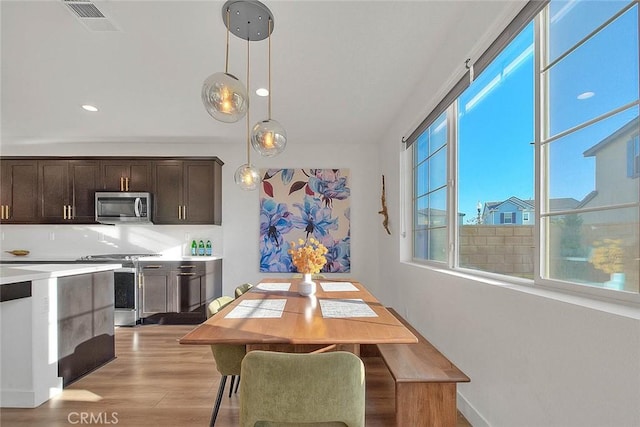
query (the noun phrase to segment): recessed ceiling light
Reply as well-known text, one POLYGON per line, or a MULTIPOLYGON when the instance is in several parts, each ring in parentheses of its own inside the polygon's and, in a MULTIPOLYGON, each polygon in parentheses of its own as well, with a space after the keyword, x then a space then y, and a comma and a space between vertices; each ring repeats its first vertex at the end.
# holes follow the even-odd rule
POLYGON ((86 104, 81 107, 87 111, 93 112, 97 112, 98 110, 98 108, 92 105, 86 104))
POLYGON ((259 96, 264 97, 268 96, 269 92, 266 88, 260 88, 256 90, 256 94, 259 96))
POLYGON ((592 97, 596 94, 593 92, 589 91, 581 93, 577 97, 577 99, 582 100, 584 100, 592 97))

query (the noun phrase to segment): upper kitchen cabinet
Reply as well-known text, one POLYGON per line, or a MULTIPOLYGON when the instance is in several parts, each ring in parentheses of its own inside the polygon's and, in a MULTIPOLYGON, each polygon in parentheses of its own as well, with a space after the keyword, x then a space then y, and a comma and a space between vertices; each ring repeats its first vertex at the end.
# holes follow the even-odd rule
POLYGON ((0 169, 1 173, 0 180, 0 222, 5 224, 10 223, 34 223, 38 222, 38 205, 36 196, 38 184, 38 169, 36 160, 26 158, 15 160, 0 160, 0 169))
POLYGON ((221 171, 222 163, 217 158, 203 159, 157 160, 153 162, 154 223, 159 224, 221 224, 221 171))
POLYGON ((151 192, 152 181, 151 176, 152 167, 150 161, 139 159, 110 159, 100 161, 103 184, 101 188, 108 191, 151 192))
POLYGON ((99 160, 38 160, 39 204, 40 222, 49 223, 95 223, 94 196, 96 189, 100 188, 102 183, 99 164, 99 160))

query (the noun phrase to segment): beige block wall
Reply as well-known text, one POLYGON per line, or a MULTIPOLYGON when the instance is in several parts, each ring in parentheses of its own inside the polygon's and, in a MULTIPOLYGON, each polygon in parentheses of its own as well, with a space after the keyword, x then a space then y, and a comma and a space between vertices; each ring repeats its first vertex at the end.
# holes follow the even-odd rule
POLYGON ((533 278, 534 242, 534 227, 525 225, 465 225, 460 228, 460 266, 514 276, 528 278, 533 278))

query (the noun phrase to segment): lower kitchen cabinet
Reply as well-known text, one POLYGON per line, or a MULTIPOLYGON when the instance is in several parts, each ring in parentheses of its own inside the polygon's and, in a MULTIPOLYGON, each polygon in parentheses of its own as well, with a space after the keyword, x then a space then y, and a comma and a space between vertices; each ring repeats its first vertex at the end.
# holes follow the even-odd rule
POLYGON ((140 317, 145 318, 156 314, 170 311, 169 302, 171 298, 169 282, 170 280, 169 271, 163 263, 152 263, 141 266, 141 285, 139 294, 140 302, 140 317))
POLYGON ((208 303, 222 294, 222 259, 212 261, 146 262, 140 262, 141 277, 140 308, 141 323, 199 323, 206 320, 206 308, 208 303))

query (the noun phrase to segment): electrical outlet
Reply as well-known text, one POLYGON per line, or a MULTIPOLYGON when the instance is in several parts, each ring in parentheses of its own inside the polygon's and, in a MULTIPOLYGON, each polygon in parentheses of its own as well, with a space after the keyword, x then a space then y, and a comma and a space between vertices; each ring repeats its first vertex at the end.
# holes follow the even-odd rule
POLYGON ((54 241, 55 239, 55 234, 52 230, 50 233, 49 231, 49 239, 50 241, 54 241))
POLYGON ((190 232, 189 234, 188 232, 184 234, 184 240, 186 241, 190 241, 191 239, 190 232))

